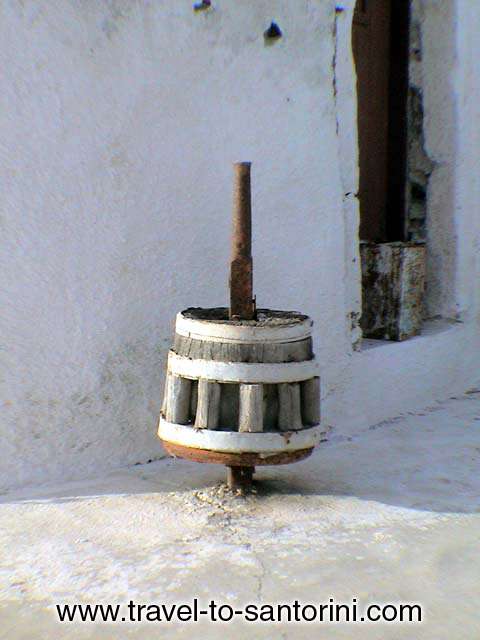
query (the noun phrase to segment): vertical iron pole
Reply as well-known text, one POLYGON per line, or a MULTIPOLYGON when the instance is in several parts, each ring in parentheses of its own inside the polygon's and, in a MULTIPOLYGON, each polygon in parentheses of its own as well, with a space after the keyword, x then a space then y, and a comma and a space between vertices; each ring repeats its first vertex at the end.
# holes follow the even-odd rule
MULTIPOLYGON (((255 304, 253 293, 252 231, 250 162, 240 162, 234 164, 234 191, 230 278, 230 299, 229 318, 235 320, 254 320, 256 315, 255 304)), ((227 467, 227 483, 230 489, 243 491, 248 490, 251 486, 254 467, 244 466, 246 467, 227 467)))
POLYGON ((252 228, 251 217, 251 195, 250 162, 234 163, 234 197, 230 276, 230 319, 251 320, 255 318, 255 304, 253 298, 253 267, 251 249, 251 232, 252 228))
POLYGON ((255 471, 255 467, 245 466, 237 466, 231 467, 230 465, 227 469, 227 486, 233 491, 238 491, 242 492, 247 491, 252 487, 253 474, 255 471))

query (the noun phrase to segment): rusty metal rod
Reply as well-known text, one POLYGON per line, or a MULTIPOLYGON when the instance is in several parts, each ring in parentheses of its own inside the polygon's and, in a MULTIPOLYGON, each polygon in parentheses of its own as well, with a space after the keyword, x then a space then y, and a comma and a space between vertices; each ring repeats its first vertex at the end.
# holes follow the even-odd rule
POLYGON ((251 212, 251 193, 250 162, 240 162, 234 164, 234 197, 230 276, 230 306, 229 315, 230 319, 251 320, 255 318, 255 303, 253 297, 253 267, 251 251, 251 237, 252 233, 251 212))
POLYGON ((227 485, 231 490, 247 491, 251 488, 252 484, 253 475, 255 471, 255 467, 243 466, 229 466, 227 469, 227 485))
MULTIPOLYGON (((250 162, 240 162, 234 164, 234 194, 231 251, 230 280, 230 302, 229 315, 230 319, 249 320, 255 319, 256 313, 253 295, 252 229, 251 208, 251 189, 250 162)), ((230 489, 234 490, 247 491, 251 488, 254 467, 242 466, 238 467, 227 467, 227 483, 230 489)))

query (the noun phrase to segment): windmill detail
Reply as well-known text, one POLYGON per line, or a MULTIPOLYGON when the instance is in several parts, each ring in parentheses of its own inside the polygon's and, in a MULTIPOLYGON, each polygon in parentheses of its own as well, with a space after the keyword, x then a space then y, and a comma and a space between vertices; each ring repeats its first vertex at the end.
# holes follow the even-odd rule
POLYGON ((320 425, 320 380, 312 346, 311 319, 302 313, 257 308, 253 294, 253 273, 251 243, 252 230, 250 162, 234 164, 234 194, 232 248, 230 271, 230 306, 215 308, 189 308, 177 314, 173 345, 168 355, 167 376, 158 432, 166 451, 173 456, 199 462, 224 464, 228 469, 227 479, 230 489, 248 490, 256 466, 286 464, 301 460, 309 456, 324 433, 320 425))

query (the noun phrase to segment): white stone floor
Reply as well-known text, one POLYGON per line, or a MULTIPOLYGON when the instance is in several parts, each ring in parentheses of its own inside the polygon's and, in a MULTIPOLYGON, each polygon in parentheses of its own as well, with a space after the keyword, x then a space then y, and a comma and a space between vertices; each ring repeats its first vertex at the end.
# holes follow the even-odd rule
POLYGON ((480 636, 480 393, 473 393, 433 405, 423 412, 386 422, 348 440, 333 436, 309 460, 292 466, 257 470, 258 493, 245 498, 223 495, 219 488, 225 474, 222 467, 167 460, 121 470, 99 479, 34 489, 3 495, 0 506, 0 637, 9 639, 118 638, 310 638, 387 640, 477 640, 480 636), (56 621, 52 604, 72 601, 126 603, 130 598, 140 603, 189 602, 194 596, 206 603, 212 598, 238 606, 247 602, 328 602, 329 597, 348 602, 355 596, 361 605, 370 602, 418 602, 423 605, 425 621, 419 625, 248 624, 244 622, 216 624, 61 624, 56 621))

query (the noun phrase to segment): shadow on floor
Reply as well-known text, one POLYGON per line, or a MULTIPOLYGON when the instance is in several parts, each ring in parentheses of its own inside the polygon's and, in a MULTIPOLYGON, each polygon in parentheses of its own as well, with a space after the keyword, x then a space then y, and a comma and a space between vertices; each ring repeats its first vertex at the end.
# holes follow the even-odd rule
MULTIPOLYGON (((309 460, 288 466, 258 468, 255 475, 256 499, 261 500, 287 496, 354 496, 358 498, 411 509, 447 513, 475 513, 480 511, 480 398, 473 403, 464 400, 426 412, 389 421, 351 438, 332 438, 330 442, 321 444, 309 460)), ((199 464, 170 458, 143 465, 138 465, 112 473, 101 478, 49 487, 28 489, 3 496, 1 503, 15 503, 64 502, 94 499, 99 496, 189 492, 217 485, 225 481, 225 469, 216 465, 199 464)))

